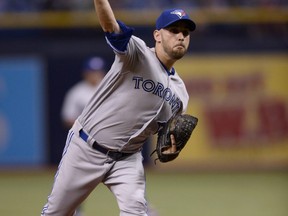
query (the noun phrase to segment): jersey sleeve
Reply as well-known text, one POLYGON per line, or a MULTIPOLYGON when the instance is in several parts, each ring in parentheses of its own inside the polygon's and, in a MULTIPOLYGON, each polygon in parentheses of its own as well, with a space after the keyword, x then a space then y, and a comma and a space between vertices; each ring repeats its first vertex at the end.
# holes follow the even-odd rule
POLYGON ((108 44, 112 47, 113 50, 119 53, 125 53, 126 49, 127 51, 127 46, 132 35, 133 35, 134 29, 125 25, 123 22, 119 21, 117 21, 121 29, 121 33, 113 33, 105 32, 105 36, 108 44))

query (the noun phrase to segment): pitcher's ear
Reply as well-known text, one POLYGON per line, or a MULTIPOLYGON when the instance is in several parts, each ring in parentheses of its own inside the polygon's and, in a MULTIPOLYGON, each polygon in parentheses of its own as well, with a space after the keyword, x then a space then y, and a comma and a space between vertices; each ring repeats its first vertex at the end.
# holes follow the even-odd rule
POLYGON ((155 41, 158 43, 162 42, 161 41, 160 32, 159 30, 154 30, 153 34, 154 36, 155 41))

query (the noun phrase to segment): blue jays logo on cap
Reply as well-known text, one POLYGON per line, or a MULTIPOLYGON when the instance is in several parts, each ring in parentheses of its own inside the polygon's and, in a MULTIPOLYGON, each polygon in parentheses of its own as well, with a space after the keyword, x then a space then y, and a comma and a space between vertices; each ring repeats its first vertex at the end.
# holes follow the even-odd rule
POLYGON ((177 9, 173 11, 172 10, 171 14, 175 14, 176 15, 181 19, 182 19, 182 17, 186 16, 186 12, 184 10, 180 9, 177 9))
POLYGON ((186 12, 182 9, 170 9, 162 12, 162 13, 158 18, 156 22, 156 29, 159 30, 163 28, 165 28, 174 23, 181 20, 185 21, 187 23, 190 30, 190 31, 194 31, 196 27, 196 24, 190 18, 186 12))

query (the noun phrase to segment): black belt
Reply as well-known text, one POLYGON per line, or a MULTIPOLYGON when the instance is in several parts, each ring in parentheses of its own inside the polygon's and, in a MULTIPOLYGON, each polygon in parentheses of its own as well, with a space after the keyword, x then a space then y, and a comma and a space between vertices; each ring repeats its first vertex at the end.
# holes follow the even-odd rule
MULTIPOLYGON (((92 145, 93 149, 94 149, 106 155, 107 155, 114 160, 121 160, 133 154, 134 153, 125 153, 113 150, 110 150, 105 148, 100 145, 95 141, 92 145)), ((81 129, 79 132, 79 136, 86 142, 87 142, 89 136, 81 129)))

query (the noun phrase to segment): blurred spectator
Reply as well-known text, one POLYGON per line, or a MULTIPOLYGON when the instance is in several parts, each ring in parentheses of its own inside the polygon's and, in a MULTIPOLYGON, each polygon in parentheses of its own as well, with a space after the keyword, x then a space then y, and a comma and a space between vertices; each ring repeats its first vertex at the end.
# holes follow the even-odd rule
POLYGON ((88 102, 92 96, 101 81, 105 75, 105 69, 104 71, 105 64, 103 59, 99 57, 92 57, 87 60, 84 64, 82 75, 83 75, 83 80, 73 86, 67 93, 65 97, 62 109, 62 114, 61 112, 63 122, 66 127, 70 129, 74 122, 81 113, 85 106, 88 102))

